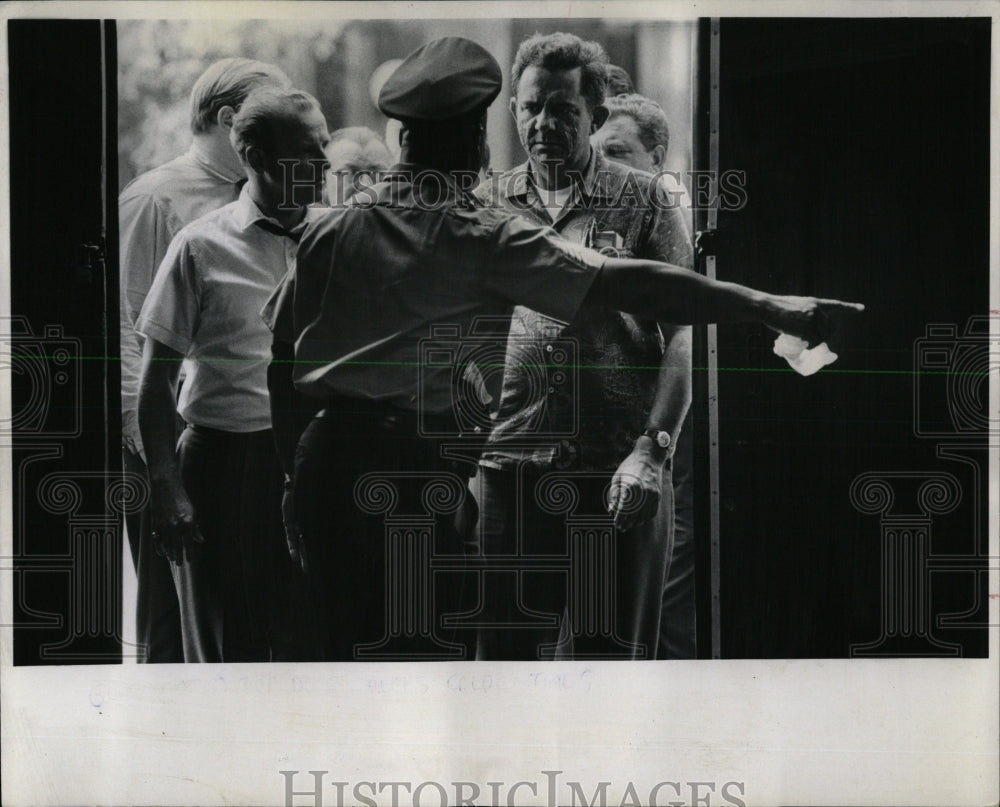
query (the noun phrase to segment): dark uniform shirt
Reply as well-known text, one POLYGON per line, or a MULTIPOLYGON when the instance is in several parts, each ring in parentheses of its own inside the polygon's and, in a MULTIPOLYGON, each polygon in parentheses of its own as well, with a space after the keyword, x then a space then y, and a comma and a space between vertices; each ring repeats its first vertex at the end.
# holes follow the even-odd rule
MULTIPOLYGON (((664 344, 657 323, 627 314, 591 306, 581 309, 568 325, 529 307, 515 307, 509 335, 499 415, 482 460, 488 466, 501 468, 526 460, 536 464, 579 461, 587 469, 613 469, 631 452, 635 439, 641 434, 657 388, 664 344), (570 369, 557 359, 570 355, 570 369)), ((596 151, 565 207, 553 220, 536 190, 528 162, 482 185, 478 192, 487 204, 515 212, 540 225, 551 224, 562 237, 615 257, 652 259, 687 268, 692 265, 692 247, 682 213, 650 175, 607 160, 596 151)))
POLYGON ((599 253, 565 242, 548 229, 499 210, 482 206, 474 197, 459 193, 443 175, 408 163, 390 169, 396 176, 356 195, 349 208, 329 212, 307 228, 300 244, 296 269, 285 278, 262 313, 278 339, 295 343, 294 383, 297 390, 320 400, 344 395, 426 412, 446 412, 453 403, 456 359, 478 316, 501 316, 513 303, 524 303, 561 319, 573 319, 605 259, 599 253))

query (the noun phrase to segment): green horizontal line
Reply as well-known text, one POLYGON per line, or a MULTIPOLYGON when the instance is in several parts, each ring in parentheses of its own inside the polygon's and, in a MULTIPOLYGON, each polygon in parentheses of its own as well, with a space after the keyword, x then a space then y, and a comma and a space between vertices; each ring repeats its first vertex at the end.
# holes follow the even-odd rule
MULTIPOLYGON (((825 367, 818 372, 832 374, 865 375, 963 376, 989 377, 991 370, 971 371, 881 369, 857 369, 825 367)), ((531 364, 521 363, 519 367, 524 368, 562 370, 614 370, 657 371, 662 369, 662 365, 531 364)), ((366 367, 415 367, 440 368, 455 367, 455 363, 388 361, 344 361, 339 366, 366 367)), ((795 373, 791 367, 716 367, 718 372, 795 373)), ((72 356, 69 361, 91 361, 120 362, 122 357, 114 356, 72 356)), ((277 364, 317 365, 328 364, 328 360, 303 360, 288 359, 273 361, 277 364)), ((54 360, 53 356, 33 354, 12 354, 11 359, 54 360)), ((204 359, 189 360, 210 363, 245 362, 250 360, 233 358, 204 359)), ((502 369, 506 363, 477 363, 479 369, 502 369)), ((184 358, 160 357, 153 360, 164 362, 184 362, 184 358)), ((692 366, 693 371, 708 371, 708 366, 692 366)))

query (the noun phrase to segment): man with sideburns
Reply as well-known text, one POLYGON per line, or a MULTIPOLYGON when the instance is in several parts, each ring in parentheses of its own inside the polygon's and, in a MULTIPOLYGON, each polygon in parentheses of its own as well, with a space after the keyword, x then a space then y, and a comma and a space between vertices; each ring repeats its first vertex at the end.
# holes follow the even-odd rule
MULTIPOLYGON (((496 425, 480 462, 481 536, 485 555, 557 556, 565 553, 565 529, 534 495, 540 480, 554 470, 570 472, 583 500, 605 506, 615 522, 612 618, 574 646, 562 617, 570 599, 564 571, 528 568, 518 576, 517 588, 489 586, 487 621, 516 628, 483 628, 479 644, 484 659, 533 660, 542 657, 655 658, 660 627, 660 602, 673 540, 672 454, 691 399, 691 328, 664 320, 604 308, 584 307, 565 323, 521 305, 513 313, 496 425), (575 389, 553 381, 554 368, 543 385, 532 383, 538 367, 546 368, 560 340, 576 347, 575 389), (545 615, 547 623, 524 620, 525 612, 545 615)), ((566 239, 613 257, 650 259, 686 268, 692 266, 692 246, 683 216, 650 175, 608 160, 589 140, 608 118, 605 100, 607 58, 600 45, 565 33, 536 34, 520 44, 513 64, 511 109, 528 161, 482 186, 483 199, 542 226, 549 226, 566 239)), ((580 623, 592 592, 568 610, 570 624, 580 623)))

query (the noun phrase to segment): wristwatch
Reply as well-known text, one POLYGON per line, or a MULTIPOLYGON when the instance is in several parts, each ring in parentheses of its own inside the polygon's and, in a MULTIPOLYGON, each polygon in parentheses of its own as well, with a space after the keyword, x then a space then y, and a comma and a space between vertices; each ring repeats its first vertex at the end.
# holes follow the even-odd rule
POLYGON ((667 449, 671 443, 671 436, 667 431, 659 430, 652 428, 647 428, 641 433, 645 436, 649 437, 658 446, 663 449, 667 449))

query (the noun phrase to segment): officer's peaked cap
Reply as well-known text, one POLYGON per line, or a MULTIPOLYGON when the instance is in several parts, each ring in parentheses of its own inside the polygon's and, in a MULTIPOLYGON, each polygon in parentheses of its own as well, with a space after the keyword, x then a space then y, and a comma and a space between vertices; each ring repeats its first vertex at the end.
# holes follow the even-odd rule
POLYGON ((489 105, 499 94, 502 84, 502 72, 498 63, 489 52, 473 41, 460 37, 445 37, 431 41, 411 53, 390 76, 381 89, 378 100, 378 107, 387 117, 413 121, 437 122, 457 118, 489 105))

